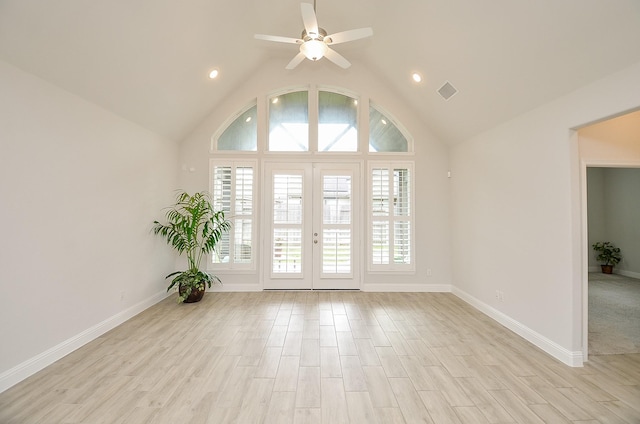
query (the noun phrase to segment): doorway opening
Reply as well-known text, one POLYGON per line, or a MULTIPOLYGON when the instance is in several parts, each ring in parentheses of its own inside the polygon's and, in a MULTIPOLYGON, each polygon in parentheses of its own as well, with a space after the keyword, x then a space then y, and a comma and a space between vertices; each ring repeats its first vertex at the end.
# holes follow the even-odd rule
POLYGON ((640 284, 640 245, 637 241, 637 235, 640 231, 640 223, 637 218, 640 212, 640 168, 620 167, 586 167, 587 195, 587 209, 588 279, 587 286, 588 308, 588 355, 640 353, 640 284), (614 274, 603 274, 592 247, 594 242, 609 241, 622 249, 622 261, 614 267, 614 274))
MULTIPOLYGON (((639 205, 634 206, 628 202, 640 202, 639 183, 627 183, 620 180, 612 185, 613 190, 605 189, 603 183, 607 172, 612 181, 619 178, 622 172, 640 172, 640 146, 637 136, 640 132, 640 111, 635 111, 580 128, 577 132, 577 146, 580 158, 581 212, 581 243, 580 264, 582 303, 582 348, 584 360, 588 360, 588 355, 602 353, 601 349, 593 349, 590 353, 590 330, 598 329, 598 325, 591 325, 590 321, 600 315, 596 308, 591 315, 590 307, 596 299, 597 289, 590 293, 590 270, 592 282, 600 277, 599 263, 595 260, 592 244, 598 241, 610 241, 620 247, 625 258, 616 268, 616 273, 622 277, 629 277, 637 279, 640 275, 640 246, 635 242, 629 243, 628 236, 640 230, 634 227, 636 219, 630 220, 619 214, 630 212, 637 218, 639 205)), ((614 310, 614 305, 603 308, 605 315, 614 310)), ((605 352, 608 353, 628 353, 624 350, 605 352)), ((626 320, 629 314, 624 314, 617 320, 626 320)))

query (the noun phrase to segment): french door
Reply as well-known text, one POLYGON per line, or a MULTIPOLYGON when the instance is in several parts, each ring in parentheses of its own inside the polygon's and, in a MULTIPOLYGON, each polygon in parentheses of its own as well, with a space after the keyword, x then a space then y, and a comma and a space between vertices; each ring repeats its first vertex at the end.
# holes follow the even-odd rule
POLYGON ((359 234, 361 221, 360 200, 360 168, 358 163, 270 163, 265 163, 264 196, 264 212, 266 235, 264 248, 265 256, 264 289, 359 289, 361 238, 359 234))

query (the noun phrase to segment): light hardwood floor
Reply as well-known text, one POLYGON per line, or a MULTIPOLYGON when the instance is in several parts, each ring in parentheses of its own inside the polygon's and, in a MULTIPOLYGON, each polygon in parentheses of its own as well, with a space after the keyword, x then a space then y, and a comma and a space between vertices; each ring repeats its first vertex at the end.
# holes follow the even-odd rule
POLYGON ((255 293, 208 293, 200 304, 177 305, 172 296, 0 395, 0 424, 61 423, 200 423, 583 423, 640 423, 640 354, 591 357, 584 368, 571 368, 562 364, 449 293, 263 292, 255 293))

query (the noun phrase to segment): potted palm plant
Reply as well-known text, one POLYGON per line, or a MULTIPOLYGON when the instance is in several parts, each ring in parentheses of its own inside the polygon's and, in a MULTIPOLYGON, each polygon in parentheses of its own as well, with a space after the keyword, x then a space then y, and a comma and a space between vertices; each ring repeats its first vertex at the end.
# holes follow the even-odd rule
POLYGON ((166 224, 154 220, 153 232, 163 237, 171 247, 175 249, 179 255, 186 254, 187 260, 187 270, 170 273, 166 278, 173 277, 167 291, 173 288, 177 288, 179 293, 178 302, 192 303, 200 301, 204 295, 207 284, 210 289, 212 282, 222 283, 218 277, 200 269, 202 259, 210 253, 214 252, 218 243, 226 232, 230 230, 231 224, 225 217, 223 211, 215 211, 211 203, 209 193, 201 192, 191 195, 181 190, 177 195, 175 204, 167 209, 166 216, 166 224))
POLYGON ((601 262, 602 262, 601 267, 603 273, 608 274, 612 274, 614 265, 618 264, 621 261, 622 257, 620 253, 621 249, 615 246, 610 242, 595 242, 592 246, 597 253, 596 259, 601 262))

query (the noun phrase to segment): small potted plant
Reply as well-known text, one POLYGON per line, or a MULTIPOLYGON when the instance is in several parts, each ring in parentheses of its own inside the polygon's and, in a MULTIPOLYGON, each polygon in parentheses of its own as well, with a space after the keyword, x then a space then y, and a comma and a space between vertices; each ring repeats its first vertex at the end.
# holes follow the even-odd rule
POLYGON ((202 192, 191 195, 181 190, 177 195, 175 204, 167 209, 166 216, 166 224, 154 220, 153 233, 161 236, 177 251, 179 255, 186 254, 188 265, 188 270, 172 272, 166 278, 176 276, 172 279, 167 291, 177 286, 179 295, 178 302, 193 303, 201 300, 208 284, 209 289, 213 282, 222 283, 218 277, 200 269, 202 258, 215 250, 218 243, 226 232, 230 230, 231 224, 225 217, 223 211, 215 211, 211 203, 208 193, 202 192))
POLYGON ((608 274, 612 274, 614 265, 618 264, 621 261, 622 257, 620 253, 621 249, 615 246, 610 242, 597 242, 592 245, 594 250, 597 254, 596 259, 601 262, 602 262, 601 267, 603 273, 608 274))

